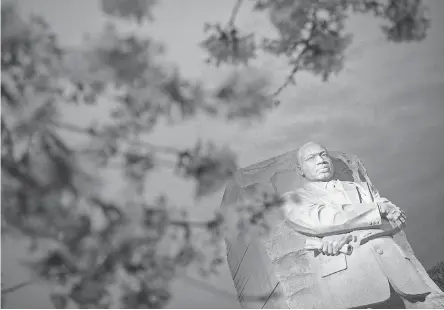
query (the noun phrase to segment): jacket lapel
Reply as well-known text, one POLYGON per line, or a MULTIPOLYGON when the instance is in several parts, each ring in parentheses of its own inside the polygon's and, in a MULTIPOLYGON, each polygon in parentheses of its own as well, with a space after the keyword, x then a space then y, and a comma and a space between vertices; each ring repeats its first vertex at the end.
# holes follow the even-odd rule
POLYGON ((342 207, 330 199, 331 193, 325 188, 324 183, 320 182, 318 183, 307 183, 304 187, 308 199, 315 203, 319 203, 320 202, 324 204, 327 204, 331 206, 340 208, 342 207))
POLYGON ((355 183, 347 182, 342 182, 342 185, 344 189, 345 194, 348 196, 349 200, 353 203, 361 203, 363 202, 362 195, 357 186, 355 183))

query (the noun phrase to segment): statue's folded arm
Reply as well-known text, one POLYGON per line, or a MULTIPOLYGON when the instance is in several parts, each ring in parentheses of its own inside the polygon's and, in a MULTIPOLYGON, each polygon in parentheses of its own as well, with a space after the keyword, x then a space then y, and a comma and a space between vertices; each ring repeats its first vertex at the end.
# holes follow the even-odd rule
POLYGON ((290 195, 284 195, 285 202, 283 208, 290 226, 304 234, 312 236, 322 236, 350 232, 354 230, 373 228, 382 223, 382 221, 378 207, 376 203, 363 203, 343 206, 342 208, 332 208, 322 204, 308 203, 296 203, 287 197, 290 195))

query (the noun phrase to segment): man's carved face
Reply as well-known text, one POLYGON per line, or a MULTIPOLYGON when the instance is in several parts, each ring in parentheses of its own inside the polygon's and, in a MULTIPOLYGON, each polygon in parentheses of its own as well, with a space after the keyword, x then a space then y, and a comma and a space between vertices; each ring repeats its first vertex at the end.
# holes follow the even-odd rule
POLYGON ((322 146, 316 143, 308 143, 301 148, 299 152, 299 157, 301 170, 303 175, 307 180, 312 181, 330 181, 334 174, 334 169, 331 158, 330 158, 326 149, 322 146))

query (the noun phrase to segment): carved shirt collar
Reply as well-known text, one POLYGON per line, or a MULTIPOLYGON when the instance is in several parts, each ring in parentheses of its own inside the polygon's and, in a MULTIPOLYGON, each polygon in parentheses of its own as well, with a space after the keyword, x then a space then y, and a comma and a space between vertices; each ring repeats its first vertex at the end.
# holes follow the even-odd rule
POLYGON ((328 189, 333 188, 337 188, 342 189, 343 185, 342 187, 341 181, 334 179, 327 182, 317 181, 319 182, 313 182, 305 181, 303 185, 303 187, 307 190, 319 189, 320 188, 325 190, 328 189))

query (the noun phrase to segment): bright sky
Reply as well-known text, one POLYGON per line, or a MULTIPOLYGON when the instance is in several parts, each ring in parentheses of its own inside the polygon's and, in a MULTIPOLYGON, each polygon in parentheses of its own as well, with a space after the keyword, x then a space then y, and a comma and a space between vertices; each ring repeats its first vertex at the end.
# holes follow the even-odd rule
MULTIPOLYGON (((297 86, 289 87, 282 95, 282 106, 270 113, 264 122, 246 128, 200 118, 190 124, 184 124, 171 128, 162 128, 153 135, 153 142, 183 146, 192 145, 197 138, 211 139, 222 144, 227 144, 238 152, 240 165, 245 166, 290 150, 307 141, 314 140, 334 149, 356 154, 363 160, 372 180, 383 195, 387 197, 406 211, 408 218, 406 233, 417 256, 427 269, 444 258, 444 231, 441 226, 444 216, 443 199, 444 175, 444 122, 442 118, 444 110, 444 32, 444 1, 427 0, 433 22, 428 38, 420 44, 391 45, 383 39, 376 21, 370 18, 352 18, 349 27, 355 36, 353 46, 348 50, 347 67, 327 84, 306 76, 299 77, 297 86)), ((235 0, 190 0, 186 1, 164 0, 155 9, 155 23, 146 25, 146 32, 165 43, 169 60, 177 63, 184 75, 201 78, 213 83, 226 76, 228 69, 207 68, 203 61, 205 55, 197 44, 203 37, 203 22, 227 21, 235 0)), ((33 12, 43 15, 56 31, 64 44, 81 45, 83 34, 98 32, 103 22, 97 0, 17 0, 25 12, 33 12)), ((238 307, 235 297, 213 294, 195 286, 184 280, 178 280, 175 286, 171 307, 190 308, 229 308, 238 307)), ((15 261, 24 254, 23 244, 7 241, 2 244, 2 264, 6 285, 13 285, 29 276, 15 261)), ((8 298, 8 307, 39 308, 48 307, 47 290, 43 287, 36 285, 25 288, 8 298)), ((190 191, 191 185, 171 178, 168 173, 158 173, 150 179, 155 179, 150 188, 154 192, 177 188, 176 192, 168 194, 176 203, 191 204, 190 191)), ((269 34, 271 30, 261 17, 251 14, 248 6, 243 6, 238 17, 239 27, 269 34)), ((290 69, 278 61, 267 58, 257 59, 256 65, 268 69, 277 86, 290 69)), ((106 108, 99 107, 92 111, 72 109, 66 111, 71 121, 80 123, 102 116, 106 108)), ((212 284, 235 295, 229 270, 224 265, 220 278, 211 280, 212 284)), ((200 203, 198 207, 219 205, 222 191, 200 203)), ((110 184, 110 193, 122 194, 122 184, 117 181, 110 184)))

